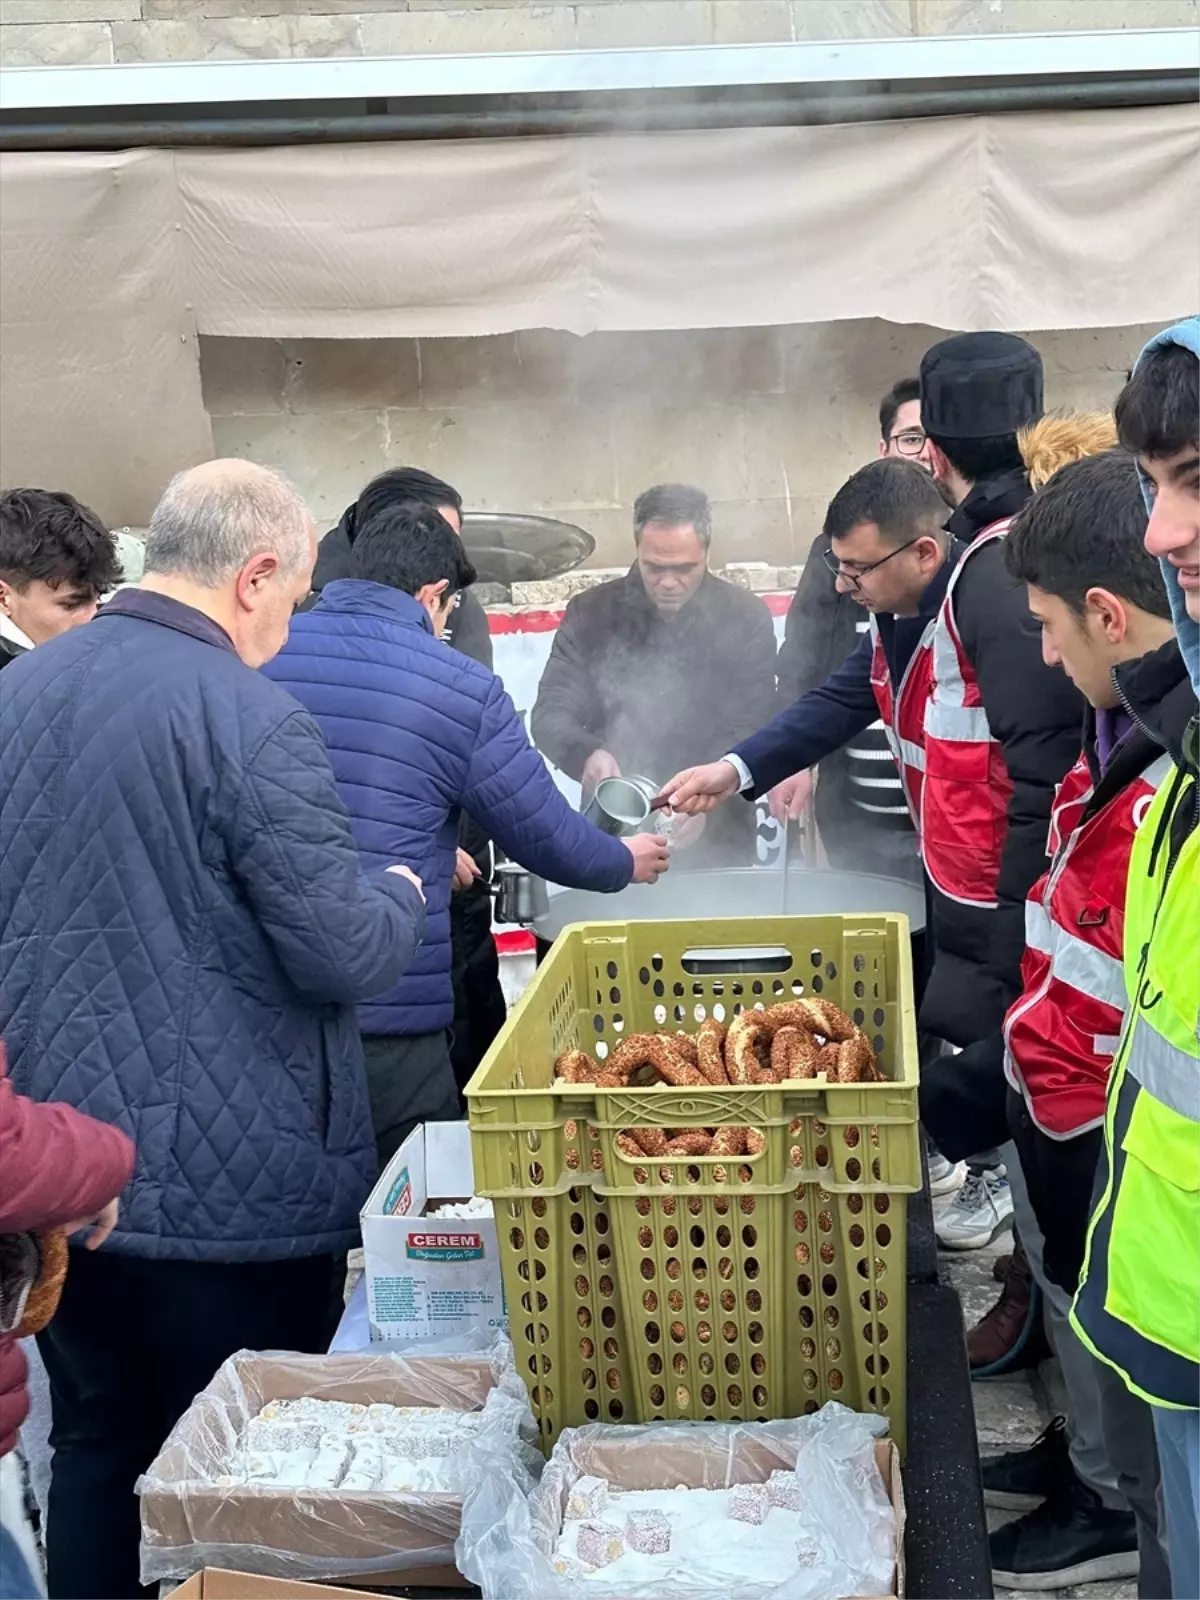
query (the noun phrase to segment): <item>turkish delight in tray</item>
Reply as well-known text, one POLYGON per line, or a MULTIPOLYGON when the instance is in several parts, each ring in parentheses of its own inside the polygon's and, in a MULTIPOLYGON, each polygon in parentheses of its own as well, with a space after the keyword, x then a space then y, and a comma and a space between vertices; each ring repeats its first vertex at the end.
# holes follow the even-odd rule
POLYGON ((141 1498, 143 1582, 177 1579, 205 1567, 221 1565, 291 1579, 324 1580, 453 1567, 463 1496, 471 1486, 482 1446, 522 1478, 532 1454, 521 1438, 533 1429, 524 1388, 502 1356, 326 1355, 262 1354, 244 1351, 228 1359, 180 1420, 138 1486, 141 1498))

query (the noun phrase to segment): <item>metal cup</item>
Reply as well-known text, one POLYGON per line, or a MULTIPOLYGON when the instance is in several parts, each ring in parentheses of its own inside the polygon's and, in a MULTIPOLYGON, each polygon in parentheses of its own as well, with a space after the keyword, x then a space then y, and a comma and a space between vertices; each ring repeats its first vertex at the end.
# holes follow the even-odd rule
POLYGON ((628 837, 638 832, 650 817, 650 802, 657 793, 656 787, 644 778, 620 776, 601 779, 583 811, 583 815, 604 833, 614 837, 628 837))

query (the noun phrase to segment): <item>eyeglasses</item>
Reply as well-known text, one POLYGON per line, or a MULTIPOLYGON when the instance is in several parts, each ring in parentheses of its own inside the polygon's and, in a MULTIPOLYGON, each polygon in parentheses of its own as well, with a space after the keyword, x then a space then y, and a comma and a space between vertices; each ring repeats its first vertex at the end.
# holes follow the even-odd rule
POLYGON ((878 561, 865 565, 858 565, 856 570, 850 570, 838 561, 831 547, 826 547, 822 553, 822 558, 826 566, 834 576, 841 579, 848 584, 853 591, 857 591, 861 586, 861 579, 877 569, 919 541, 925 535, 919 535, 895 549, 878 561))
POLYGON ((888 443, 895 446, 896 451, 903 456, 918 456, 925 446, 927 437, 923 429, 909 429, 889 436, 888 443))

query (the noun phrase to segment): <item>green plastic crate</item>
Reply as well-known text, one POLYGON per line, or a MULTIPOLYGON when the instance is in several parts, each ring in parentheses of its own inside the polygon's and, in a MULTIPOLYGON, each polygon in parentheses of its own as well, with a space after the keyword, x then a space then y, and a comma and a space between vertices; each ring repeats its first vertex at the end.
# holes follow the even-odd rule
POLYGON ((801 1415, 829 1399, 887 1415, 900 1448, 904 1438, 906 1195, 920 1189, 917 1055, 908 920, 894 914, 582 924, 564 929, 467 1088, 478 1192, 494 1199, 513 1342, 547 1451, 562 1429, 591 1421, 754 1420, 801 1415), (804 994, 822 994, 850 1013, 874 1041, 887 1081, 875 1084, 621 1089, 552 1084, 554 1060, 574 1045, 602 1054, 631 1032, 682 1027, 804 994), (761 1128, 767 1148, 757 1157, 630 1159, 615 1146, 618 1133, 636 1126, 731 1125, 761 1128))

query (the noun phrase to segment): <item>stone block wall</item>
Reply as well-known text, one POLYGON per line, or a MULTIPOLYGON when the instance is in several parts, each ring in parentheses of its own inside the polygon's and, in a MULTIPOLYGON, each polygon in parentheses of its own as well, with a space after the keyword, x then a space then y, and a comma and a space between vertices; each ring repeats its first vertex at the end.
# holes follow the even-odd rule
POLYGON ((805 39, 1196 25, 1198 0, 0 0, 0 64, 14 66, 253 58, 371 56, 778 42, 805 39))
MULTIPOLYGON (((454 483, 475 509, 533 512, 565 518, 586 528, 598 542, 593 566, 621 565, 629 556, 631 502, 652 482, 680 478, 705 488, 715 504, 715 561, 803 561, 833 491, 877 450, 877 400, 895 379, 912 374, 939 330, 865 320, 831 324, 686 332, 569 334, 540 330, 489 338, 364 342, 201 339, 202 378, 217 451, 281 467, 300 483, 323 529, 331 525, 369 477, 389 465, 418 464, 454 483)), ((1048 405, 1058 407, 1111 406, 1148 328, 1030 334, 1046 361, 1048 405)))
MULTIPOLYGON (((936 331, 863 321, 827 326, 646 334, 597 334, 583 340, 542 329, 487 339, 355 342, 202 340, 203 377, 218 450, 278 464, 298 479, 326 526, 374 471, 399 462, 418 462, 456 482, 474 506, 559 514, 586 526, 597 539, 597 566, 625 560, 632 498, 649 483, 666 478, 691 479, 706 488, 716 504, 719 560, 793 561, 804 556, 831 493, 875 449, 877 396, 893 379, 912 371, 936 331)), ((806 39, 1197 25, 1200 0, 0 0, 0 63, 7 67, 241 58, 322 57, 777 42, 806 39)), ((1037 339, 1046 354, 1051 404, 1108 404, 1139 342, 1140 329, 1048 335, 1037 339)))

